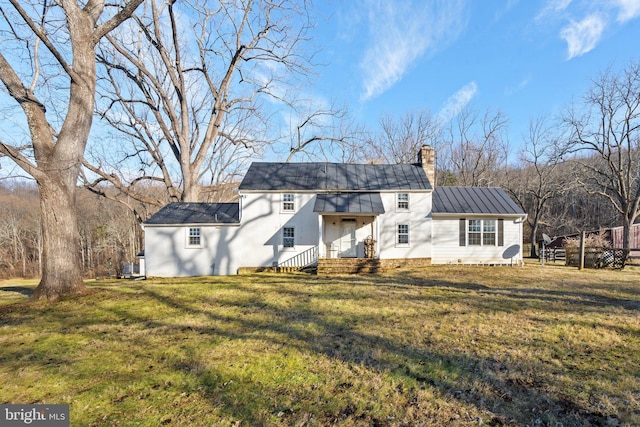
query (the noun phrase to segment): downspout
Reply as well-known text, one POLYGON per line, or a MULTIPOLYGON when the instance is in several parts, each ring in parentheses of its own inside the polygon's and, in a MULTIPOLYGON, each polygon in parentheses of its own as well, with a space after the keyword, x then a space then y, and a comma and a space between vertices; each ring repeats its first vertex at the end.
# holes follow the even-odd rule
POLYGON ((325 223, 323 219, 323 215, 320 213, 318 213, 318 257, 326 258, 326 246, 323 241, 323 237, 325 233, 325 223))
MULTIPOLYGON (((521 242, 519 255, 520 261, 521 266, 524 267, 523 246, 523 225, 526 220, 528 214, 524 214, 519 220, 519 225, 520 223, 519 230, 519 242, 521 242)), ((531 243, 534 244, 534 242, 531 243)))

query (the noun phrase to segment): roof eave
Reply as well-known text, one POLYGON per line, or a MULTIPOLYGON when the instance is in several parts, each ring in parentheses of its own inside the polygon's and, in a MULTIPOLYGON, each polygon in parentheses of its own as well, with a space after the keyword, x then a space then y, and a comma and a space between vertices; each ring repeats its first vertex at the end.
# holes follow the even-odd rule
POLYGON ((239 226, 241 222, 225 223, 214 223, 206 222, 204 223, 167 223, 157 224, 143 223, 144 227, 173 227, 177 226, 184 227, 211 226, 239 226))
POLYGON ((459 218, 463 216, 466 217, 480 217, 511 218, 526 218, 528 214, 524 213, 470 213, 466 212, 452 213, 447 212, 447 213, 432 212, 433 217, 438 217, 459 218))
POLYGON ((319 189, 311 190, 289 189, 270 190, 250 189, 239 190, 240 194, 257 193, 261 193, 280 194, 284 192, 294 193, 317 194, 344 193, 394 193, 398 192, 415 193, 429 193, 433 192, 433 189, 413 189, 397 188, 395 189, 365 189, 361 190, 341 189, 319 189))
POLYGON ((317 215, 328 216, 345 216, 349 217, 354 216, 360 216, 365 217, 376 216, 384 214, 386 212, 337 212, 333 211, 319 212, 315 211, 313 212, 319 214, 317 215))

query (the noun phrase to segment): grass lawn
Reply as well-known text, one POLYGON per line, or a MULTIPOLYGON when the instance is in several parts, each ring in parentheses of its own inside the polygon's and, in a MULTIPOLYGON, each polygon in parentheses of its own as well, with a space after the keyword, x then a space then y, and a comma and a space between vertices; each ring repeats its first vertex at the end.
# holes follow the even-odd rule
POLYGON ((425 269, 407 269, 377 276, 318 277, 302 274, 280 275, 273 274, 187 279, 128 280, 88 282, 92 295, 51 305, 26 301, 34 282, 0 281, 0 403, 70 403, 72 426, 111 425, 230 425, 319 426, 330 425, 464 425, 597 426, 640 425, 640 268, 628 268, 623 271, 579 270, 551 265, 505 268, 436 266, 425 269))

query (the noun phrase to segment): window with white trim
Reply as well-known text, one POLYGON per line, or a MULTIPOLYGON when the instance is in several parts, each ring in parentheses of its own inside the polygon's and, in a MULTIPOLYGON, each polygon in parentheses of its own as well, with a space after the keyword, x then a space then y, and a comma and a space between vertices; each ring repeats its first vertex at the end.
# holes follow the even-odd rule
POLYGON ((404 223, 406 224, 397 224, 397 235, 396 239, 397 245, 402 246, 408 246, 410 242, 409 237, 409 224, 404 223))
POLYGON ((484 219, 483 222, 483 234, 482 241, 484 246, 496 246, 496 221, 493 219, 484 219))
POLYGON ((287 212, 291 212, 295 211, 295 198, 294 194, 288 193, 286 193, 282 195, 282 211, 287 212))
POLYGON ((283 248, 294 248, 295 246, 295 228, 293 227, 283 227, 282 236, 283 234, 283 248))
POLYGON ((481 220, 477 219, 468 219, 468 224, 467 231, 468 229, 467 239, 468 245, 481 245, 482 240, 481 239, 481 233, 482 229, 481 220))
POLYGON ((396 197, 397 199, 397 210, 401 211, 405 211, 409 210, 409 194, 407 193, 397 193, 396 197))
POLYGON ((201 235, 201 228, 199 227, 191 227, 188 229, 187 242, 187 246, 190 247, 200 247, 202 242, 201 235))
POLYGON ((504 246, 504 241, 503 220, 489 219, 460 219, 460 246, 497 246, 504 246))

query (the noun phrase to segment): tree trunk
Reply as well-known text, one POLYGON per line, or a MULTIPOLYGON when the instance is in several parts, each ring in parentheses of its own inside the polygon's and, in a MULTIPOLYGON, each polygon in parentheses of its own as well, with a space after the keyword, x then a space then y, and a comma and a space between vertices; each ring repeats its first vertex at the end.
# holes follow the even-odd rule
POLYGON ((48 179, 44 181, 39 181, 43 250, 43 275, 31 298, 35 300, 46 299, 53 302, 63 296, 70 296, 84 294, 87 290, 83 282, 81 273, 79 235, 77 225, 77 217, 75 207, 75 185, 68 186, 59 181, 48 179))
MULTIPOLYGON (((45 104, 40 101, 32 88, 27 86, 0 51, 0 79, 10 95, 24 111, 30 134, 35 164, 18 149, 0 142, 0 153, 11 158, 37 181, 40 193, 43 264, 42 278, 31 299, 46 299, 53 301, 63 296, 72 296, 87 292, 81 278, 80 250, 75 199, 77 181, 91 127, 94 109, 96 78, 95 46, 102 37, 129 17, 143 0, 128 0, 117 13, 107 20, 100 18, 105 8, 104 0, 93 0, 81 2, 65 0, 55 2, 63 11, 68 32, 67 45, 61 52, 55 44, 59 38, 49 39, 46 29, 49 16, 42 15, 39 30, 33 29, 39 24, 32 22, 30 15, 20 7, 18 0, 12 0, 12 4, 24 22, 32 28, 38 38, 42 40, 54 59, 43 61, 47 66, 57 64, 60 68, 51 70, 52 75, 60 74, 69 78, 69 93, 67 110, 60 128, 55 130, 47 118, 45 104), (72 62, 67 62, 67 57, 71 52, 72 62)), ((37 78, 41 70, 34 66, 35 81, 47 80, 48 72, 37 78)), ((40 65, 41 59, 30 55, 31 63, 40 65)), ((54 93, 52 97, 54 105, 60 96, 54 93)), ((21 63, 21 72, 29 73, 22 68, 29 66, 21 63)), ((61 112, 54 107, 52 115, 61 112)), ((49 95, 49 90, 42 90, 45 96, 49 95)), ((3 19, 8 19, 3 10, 3 19)), ((59 90, 54 85, 50 89, 59 90)))
POLYGON ((43 267, 43 262, 42 258, 43 252, 43 248, 41 232, 41 227, 40 229, 40 233, 37 237, 37 245, 38 265, 38 275, 40 276, 42 275, 43 267))
POLYGON ((629 249, 630 245, 631 223, 628 217, 624 215, 623 222, 623 249, 629 249))
POLYGON ((536 221, 531 225, 530 242, 531 240, 530 255, 533 258, 537 258, 536 238, 538 226, 538 221, 536 221))
POLYGON ((199 202, 200 194, 200 188, 198 180, 198 169, 194 169, 188 161, 188 157, 183 163, 182 167, 183 183, 183 189, 180 202, 199 202))
POLYGON ((21 240, 21 250, 22 270, 22 277, 26 277, 27 275, 27 262, 26 264, 27 258, 27 252, 25 248, 25 242, 21 240))

